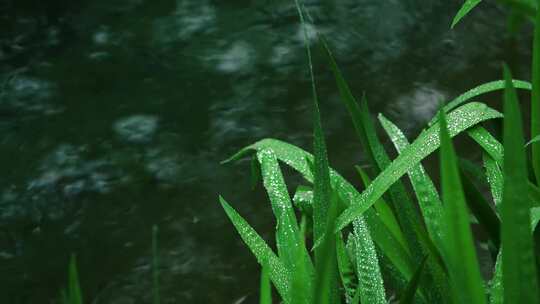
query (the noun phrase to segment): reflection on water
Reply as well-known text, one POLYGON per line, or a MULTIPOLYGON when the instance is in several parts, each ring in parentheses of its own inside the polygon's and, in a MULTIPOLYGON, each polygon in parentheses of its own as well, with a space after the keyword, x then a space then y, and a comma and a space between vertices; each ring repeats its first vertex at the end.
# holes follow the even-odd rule
MULTIPOLYGON (((196 1, 186 0, 146 1, 142 0, 82 1, 68 5, 59 0, 43 3, 30 0, 19 0, 2 3, 1 19, 7 29, 0 37, 0 126, 1 136, 0 220, 0 303, 43 303, 55 299, 64 281, 68 253, 77 252, 85 295, 96 303, 151 303, 150 237, 152 224, 160 225, 161 290, 164 303, 255 303, 258 266, 242 244, 216 201, 220 192, 271 242, 273 223, 263 190, 250 191, 247 161, 235 166, 220 166, 219 162, 241 147, 263 137, 273 136, 310 148, 310 94, 301 31, 292 1, 196 1)), ((453 32, 447 28, 461 1, 342 1, 338 3, 320 0, 307 3, 318 30, 325 33, 356 95, 366 92, 373 112, 382 112, 413 136, 438 108, 440 102, 481 82, 500 78, 499 62, 510 54, 520 54, 514 61, 516 75, 528 75, 529 70, 519 70, 529 59, 527 39, 512 40, 505 34, 502 9, 485 5, 453 32)), ((363 161, 348 118, 339 101, 334 82, 321 54, 314 48, 314 58, 332 164, 347 176, 351 176, 351 164, 363 161)))

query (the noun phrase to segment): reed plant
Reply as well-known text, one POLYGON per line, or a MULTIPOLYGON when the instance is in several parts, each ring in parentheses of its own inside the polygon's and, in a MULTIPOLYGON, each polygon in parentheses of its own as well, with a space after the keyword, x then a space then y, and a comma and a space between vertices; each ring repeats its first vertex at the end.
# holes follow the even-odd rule
MULTIPOLYGON (((513 79, 509 67, 502 67, 502 79, 480 85, 447 102, 416 139, 410 142, 396 125, 380 113, 375 122, 370 113, 365 96, 358 101, 342 75, 329 46, 320 33, 316 42, 326 57, 334 75, 341 99, 350 114, 357 136, 370 163, 368 167, 357 167, 359 178, 366 188, 361 192, 331 167, 328 160, 313 70, 310 40, 304 37, 313 98, 313 154, 291 144, 275 139, 263 139, 243 149, 223 163, 249 156, 253 157, 253 172, 260 173, 276 222, 276 251, 220 196, 220 202, 230 220, 262 267, 260 304, 272 303, 272 285, 282 303, 306 304, 319 303, 352 303, 375 304, 392 302, 407 303, 540 303, 537 274, 540 256, 535 246, 535 229, 540 217, 540 11, 540 1, 535 0, 505 1, 524 11, 535 26, 531 82, 513 79), (460 134, 472 138, 483 157, 481 165, 458 159, 451 139, 460 134), (487 249, 495 262, 488 276, 482 275, 477 249, 479 242, 471 232, 471 218, 475 218, 487 237, 487 249), (517 90, 530 91, 530 138, 526 141, 517 90), (436 150, 440 154, 440 192, 421 162, 436 150), (303 177, 305 184, 299 185, 291 199, 280 165, 288 165, 303 177), (484 103, 476 101, 477 97, 493 91, 503 92, 503 114, 484 103), (398 156, 391 160, 376 131, 378 122, 396 149, 398 156), (503 120, 503 136, 497 139, 484 124, 496 119, 503 120), (489 186, 489 196, 478 189, 479 182, 489 186), (412 191, 403 184, 405 177, 409 179, 412 191)), ((481 0, 468 0, 458 12, 451 26, 456 26, 481 0)), ((300 2, 296 0, 300 21, 304 27, 309 16, 300 2)))

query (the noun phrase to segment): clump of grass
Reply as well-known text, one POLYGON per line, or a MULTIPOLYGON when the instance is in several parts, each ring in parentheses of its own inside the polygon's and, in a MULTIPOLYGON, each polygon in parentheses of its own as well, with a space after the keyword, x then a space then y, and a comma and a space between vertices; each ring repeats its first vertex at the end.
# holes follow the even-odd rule
MULTIPOLYGON (((537 261, 540 257, 534 249, 533 231, 540 218, 540 125, 540 8, 540 1, 510 1, 515 8, 525 8, 528 17, 534 16, 535 30, 533 53, 532 82, 512 79, 509 69, 505 67, 502 79, 480 85, 448 102, 411 144, 399 128, 382 115, 377 118, 399 154, 394 160, 390 159, 375 131, 365 96, 358 103, 344 78, 323 36, 319 34, 318 44, 327 58, 335 78, 340 96, 352 119, 354 129, 370 162, 368 170, 357 168, 366 189, 361 193, 329 166, 318 100, 309 39, 305 39, 313 99, 313 155, 293 145, 274 139, 264 139, 245 148, 224 162, 229 162, 248 155, 255 155, 252 172, 261 174, 277 222, 276 233, 277 255, 247 222, 220 196, 221 203, 231 221, 262 267, 261 290, 261 303, 271 303, 269 280, 284 303, 385 303, 396 298, 401 303, 538 303, 537 261), (471 214, 486 231, 490 250, 497 260, 492 270, 492 278, 486 283, 482 277, 470 224, 471 214), (451 138, 464 133, 475 141, 483 155, 483 167, 458 159, 451 138), (525 142, 516 89, 532 91, 531 140, 525 142), (441 174, 441 193, 437 190, 429 174, 422 166, 421 161, 436 150, 440 152, 441 174), (299 186, 292 201, 281 171, 280 161, 304 176, 305 184, 299 186), (476 97, 492 91, 504 91, 504 115, 484 103, 473 101, 476 97), (492 119, 505 119, 502 143, 481 125, 492 119), (479 179, 490 187, 491 197, 487 198, 474 186, 479 179), (408 176, 413 190, 408 192, 400 180, 408 176), (314 245, 312 249, 306 247, 305 237, 311 239, 314 245), (474 179, 464 172, 474 172, 474 179)), ((480 1, 468 0, 457 14, 451 26, 456 26, 480 1)), ((301 23, 308 17, 300 2, 296 1, 301 23)))

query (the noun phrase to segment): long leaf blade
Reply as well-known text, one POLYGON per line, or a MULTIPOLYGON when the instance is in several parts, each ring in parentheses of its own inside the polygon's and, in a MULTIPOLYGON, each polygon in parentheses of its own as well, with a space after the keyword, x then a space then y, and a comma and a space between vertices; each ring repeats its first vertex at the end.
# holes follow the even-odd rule
MULTIPOLYGON (((459 106, 469 101, 474 98, 484 94, 500 90, 504 90, 505 84, 504 80, 496 80, 479 85, 467 91, 446 104, 442 109, 447 113, 448 113, 459 106)), ((513 83, 516 89, 531 90, 533 86, 529 82, 521 80, 512 80, 513 83)), ((430 126, 435 123, 438 118, 437 114, 429 123, 430 126)))
MULTIPOLYGON (((436 124, 425 131, 386 168, 362 194, 360 198, 340 215, 337 222, 336 230, 341 230, 353 220, 364 212, 389 189, 388 188, 419 162, 438 148, 440 141, 438 130, 439 126, 436 124)), ((483 104, 477 103, 468 103, 450 113, 448 117, 449 132, 452 137, 469 128, 483 121, 501 117, 501 114, 483 104)))
MULTIPOLYGON (((415 193, 429 233, 431 237, 437 245, 437 247, 442 248, 441 233, 441 225, 443 213, 442 204, 434 184, 425 171, 420 162, 418 165, 414 166, 408 173, 410 179, 415 193)), ((394 124, 382 115, 379 115, 379 120, 386 131, 399 154, 409 146, 409 143, 402 131, 394 124)))
POLYGON ((257 233, 221 196, 218 197, 223 208, 242 239, 255 256, 259 264, 263 267, 267 267, 269 271, 269 276, 281 297, 287 302, 289 302, 289 293, 291 273, 285 266, 282 261, 278 258, 272 250, 266 243, 257 233))
POLYGON ((442 195, 444 204, 446 233, 445 234, 445 256, 451 280, 451 284, 454 290, 453 294, 456 298, 456 303, 461 303, 482 304, 486 302, 484 294, 483 286, 469 222, 469 216, 461 183, 456 157, 446 123, 445 113, 441 111, 439 120, 441 125, 440 130, 441 146, 440 150, 441 164, 442 195))
POLYGON ((501 208, 502 222, 501 233, 504 252, 502 259, 504 291, 504 303, 538 303, 538 291, 533 242, 530 227, 530 200, 522 193, 527 193, 528 189, 527 185, 528 181, 521 116, 518 104, 517 95, 509 79, 511 78, 510 72, 505 65, 504 72, 507 85, 504 96, 504 109, 505 113, 504 126, 504 148, 505 152, 503 169, 504 181, 503 198, 501 208))
MULTIPOLYGON (((372 209, 368 209, 365 213, 365 220, 368 225, 371 234, 363 237, 371 237, 376 244, 381 250, 385 254, 407 281, 414 275, 415 265, 408 252, 394 236, 386 226, 379 218, 372 209)), ((224 162, 236 160, 253 152, 265 149, 272 149, 280 161, 291 167, 302 175, 306 181, 313 182, 313 174, 310 163, 312 163, 313 155, 298 147, 275 139, 264 139, 244 148, 224 162)), ((331 182, 334 188, 340 195, 341 200, 349 205, 353 202, 360 200, 361 195, 351 184, 335 171, 331 168, 330 173, 331 182)))
POLYGON ((330 172, 326 145, 321 121, 320 112, 311 55, 310 43, 302 9, 300 2, 297 0, 295 1, 303 30, 304 36, 304 42, 306 49, 311 83, 313 103, 313 137, 314 159, 313 212, 313 237, 316 242, 322 238, 322 246, 315 248, 316 276, 314 294, 314 299, 316 304, 335 303, 340 303, 338 292, 337 264, 335 242, 335 236, 333 229, 338 212, 337 203, 338 205, 337 194, 332 193, 330 181, 330 172))
MULTIPOLYGON (((341 99, 345 105, 350 115, 358 137, 365 151, 368 155, 374 168, 378 168, 375 172, 377 173, 387 168, 391 162, 384 148, 377 135, 367 104, 367 101, 364 95, 360 104, 356 101, 337 64, 323 36, 319 34, 319 39, 323 47, 330 64, 332 70, 340 93, 341 99)), ((402 183, 398 181, 389 188, 390 200, 396 212, 397 219, 401 226, 404 235, 408 242, 409 250, 414 258, 419 261, 425 255, 426 245, 421 242, 422 237, 418 234, 425 234, 423 227, 411 200, 406 191, 402 183)))
MULTIPOLYGON (((270 149, 263 149, 257 152, 257 157, 259 162, 264 186, 269 197, 274 215, 277 221, 276 236, 276 242, 278 251, 278 255, 286 267, 294 271, 296 264, 296 256, 298 250, 304 251, 304 255, 308 256, 308 251, 304 248, 300 248, 299 228, 290 197, 275 153, 270 149)), ((313 272, 313 266, 308 257, 305 261, 306 270, 310 276, 313 272)), ((310 284, 308 280, 305 284, 310 284)))
POLYGON ((363 237, 370 234, 367 226, 363 220, 357 220, 353 222, 355 241, 355 250, 359 283, 358 289, 359 289, 361 303, 386 304, 385 291, 384 285, 379 265, 379 261, 375 252, 374 243, 368 238, 363 237))
POLYGON ((457 23, 459 23, 462 18, 463 18, 473 9, 482 1, 480 0, 466 0, 466 1, 455 16, 451 25, 451 28, 454 28, 457 23))

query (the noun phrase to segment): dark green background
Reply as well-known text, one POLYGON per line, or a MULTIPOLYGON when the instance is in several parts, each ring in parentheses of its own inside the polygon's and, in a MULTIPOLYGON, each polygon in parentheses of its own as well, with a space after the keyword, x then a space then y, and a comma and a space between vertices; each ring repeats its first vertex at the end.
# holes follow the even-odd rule
MULTIPOLYGON (((263 190, 250 191, 249 161, 226 167, 218 164, 241 147, 264 137, 277 137, 310 150, 311 123, 310 94, 302 38, 293 1, 125 0, 63 1, 2 0, 0 8, 0 303, 52 303, 65 281, 68 257, 73 251, 78 257, 81 281, 87 303, 151 303, 151 225, 160 226, 161 288, 163 303, 257 303, 258 268, 249 251, 245 248, 216 200, 220 192, 271 242, 274 223, 263 190)), ((411 139, 436 111, 440 102, 483 82, 501 78, 501 60, 510 61, 515 75, 529 79, 530 28, 526 26, 516 38, 508 33, 505 9, 485 2, 453 31, 448 28, 462 1, 403 0, 399 1, 361 0, 325 1, 305 1, 321 32, 325 33, 356 96, 366 92, 372 112, 381 112, 405 129, 411 139)), ((334 81, 320 52, 315 48, 315 70, 320 91, 323 122, 328 139, 331 165, 353 180, 352 164, 364 162, 347 115, 340 103, 334 81)), ((500 99, 496 94, 481 100, 496 105, 500 99)))

